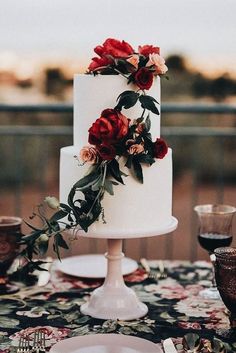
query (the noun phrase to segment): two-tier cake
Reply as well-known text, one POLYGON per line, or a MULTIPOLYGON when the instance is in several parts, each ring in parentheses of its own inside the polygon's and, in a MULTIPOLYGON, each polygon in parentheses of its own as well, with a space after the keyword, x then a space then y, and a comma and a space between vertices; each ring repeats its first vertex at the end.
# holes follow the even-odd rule
POLYGON ((76 75, 74 79, 74 128, 73 132, 74 144, 61 149, 60 168, 60 203, 69 204, 74 210, 73 220, 77 211, 77 221, 89 236, 97 236, 107 238, 120 238, 150 236, 165 233, 175 229, 177 221, 172 216, 172 151, 160 136, 160 79, 167 71, 164 60, 160 55, 159 48, 148 45, 139 48, 137 52, 126 42, 120 42, 114 39, 107 39, 103 45, 94 48, 98 56, 93 59, 89 67, 89 74, 76 75))

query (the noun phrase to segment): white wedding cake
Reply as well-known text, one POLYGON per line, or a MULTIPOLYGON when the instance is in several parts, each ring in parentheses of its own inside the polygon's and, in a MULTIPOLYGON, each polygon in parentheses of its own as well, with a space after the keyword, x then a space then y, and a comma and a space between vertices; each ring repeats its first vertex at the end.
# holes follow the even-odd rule
MULTIPOLYGON (((94 237, 117 238, 152 236, 172 231, 176 228, 177 222, 172 215, 172 151, 169 147, 164 157, 156 160, 151 166, 147 163, 142 164, 143 184, 133 176, 132 168, 125 166, 127 156, 119 155, 116 159, 119 164, 119 168, 122 173, 123 184, 114 182, 114 192, 104 192, 102 199, 102 211, 98 217, 88 228, 86 235, 94 237)), ((64 204, 68 203, 68 196, 73 185, 89 173, 91 169, 91 164, 81 162, 74 156, 79 156, 81 150, 84 146, 88 146, 88 136, 95 120, 99 118, 103 109, 113 109, 117 104, 117 99, 121 93, 127 91, 131 94, 139 91, 135 82, 127 83, 127 79, 121 75, 110 75, 77 74, 74 79, 74 126, 73 133, 74 145, 61 148, 60 163, 60 202, 64 204)), ((138 103, 126 109, 122 106, 121 113, 128 118, 131 127, 131 121, 135 121, 142 116, 143 107, 138 103)), ((154 140, 160 138, 160 115, 154 114, 151 108, 148 118, 151 124, 149 132, 154 140)), ((150 88, 146 92, 158 102, 158 107, 160 111, 160 76, 156 75, 150 88)), ((81 190, 75 190, 74 200, 81 200, 81 190)), ((140 144, 145 145, 141 138, 134 131, 133 136, 139 138, 140 144)), ((125 145, 130 144, 130 139, 126 139, 125 145)), ((135 153, 131 158, 136 158, 135 153)), ((141 153, 145 156, 145 150, 141 153)))

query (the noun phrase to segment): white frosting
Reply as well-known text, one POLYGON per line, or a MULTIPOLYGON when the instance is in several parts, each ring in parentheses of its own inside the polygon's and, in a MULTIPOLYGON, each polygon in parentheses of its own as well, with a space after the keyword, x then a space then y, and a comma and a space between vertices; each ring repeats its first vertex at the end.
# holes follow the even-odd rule
MULTIPOLYGON (((109 108, 114 108, 117 104, 116 100, 121 93, 127 90, 131 90, 135 87, 132 85, 127 85, 127 79, 119 75, 99 75, 94 77, 93 75, 75 75, 74 82, 74 145, 82 147, 81 146, 88 144, 88 130, 95 120, 100 117, 103 110, 109 108)), ((138 101, 135 106, 127 110, 123 108, 122 113, 131 119, 135 119, 141 116, 143 110, 138 101)), ((151 132, 155 138, 160 136, 160 116, 157 115, 150 112, 150 117, 152 121, 151 132)), ((160 104, 160 79, 158 76, 154 81, 154 82, 150 90, 147 91, 147 94, 153 96, 160 104)), ((158 104, 157 108, 161 108, 158 104)))
MULTIPOLYGON (((114 196, 105 192, 102 204, 104 211, 105 225, 101 217, 90 226, 86 236, 110 238, 119 238, 151 236, 165 233, 174 230, 177 225, 176 219, 172 217, 172 151, 170 148, 167 154, 162 160, 158 159, 152 166, 143 165, 144 184, 139 183, 132 175, 124 178, 125 185, 120 185, 114 186, 114 196)), ((107 108, 114 108, 116 104, 116 99, 120 93, 131 88, 123 77, 119 76, 106 76, 76 75, 74 82, 74 146, 69 146, 61 149, 60 166, 60 202, 67 203, 67 198, 72 186, 76 182, 86 174, 88 165, 80 166, 74 156, 79 154, 80 150, 83 146, 88 144, 88 129, 96 119, 100 117, 100 113, 107 108)), ((152 128, 151 129, 153 140, 160 136, 160 117, 150 113, 152 128)), ((148 93, 158 101, 160 98, 160 83, 159 76, 148 93)), ((138 103, 134 107, 127 111, 127 117, 133 119, 138 117, 142 114, 142 109, 138 103)), ((130 174, 130 170, 124 167, 124 161, 121 157, 120 163, 120 167, 126 174, 130 174)), ((81 198, 81 194, 78 193, 75 198, 81 198)), ((125 108, 121 112, 126 115, 125 108)))

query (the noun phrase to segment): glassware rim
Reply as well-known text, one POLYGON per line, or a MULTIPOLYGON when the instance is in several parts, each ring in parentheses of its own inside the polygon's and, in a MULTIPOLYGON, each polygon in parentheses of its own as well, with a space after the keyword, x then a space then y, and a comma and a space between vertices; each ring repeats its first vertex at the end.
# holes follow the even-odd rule
POLYGON ((216 203, 214 204, 199 204, 195 206, 194 207, 194 212, 195 210, 198 214, 211 215, 228 215, 236 213, 236 207, 235 207, 231 205, 216 203), (222 211, 213 211, 209 209, 212 208, 212 209, 215 207, 222 207, 228 208, 228 210, 222 211), (207 210, 200 210, 200 208, 204 208, 207 210))
POLYGON ((219 247, 214 250, 214 254, 216 257, 226 261, 231 261, 236 263, 236 247, 232 246, 234 247, 219 247), (233 250, 234 252, 234 258, 230 257, 230 250, 233 250))
POLYGON ((15 216, 0 216, 0 229, 3 228, 8 227, 21 225, 22 223, 22 218, 15 216), (4 221, 5 219, 5 223, 4 221))

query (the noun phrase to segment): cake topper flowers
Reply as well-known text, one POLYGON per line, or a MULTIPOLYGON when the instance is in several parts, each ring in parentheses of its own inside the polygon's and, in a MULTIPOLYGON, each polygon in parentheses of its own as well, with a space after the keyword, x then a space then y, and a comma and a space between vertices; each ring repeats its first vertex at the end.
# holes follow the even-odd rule
POLYGON ((150 112, 159 116, 159 104, 156 99, 147 93, 152 86, 156 76, 164 76, 167 71, 164 59, 160 55, 160 49, 151 45, 139 46, 137 52, 127 42, 109 38, 101 45, 97 46, 94 50, 97 56, 93 58, 88 68, 87 74, 99 75, 122 75, 127 81, 127 90, 120 93, 116 100, 116 107, 105 107, 98 116, 94 117, 94 121, 88 130, 88 144, 82 147, 75 157, 80 165, 89 164, 87 174, 72 186, 68 196, 67 204, 57 202, 56 198, 49 197, 45 199, 46 204, 55 211, 50 219, 46 218, 40 205, 33 216, 39 217, 43 224, 40 229, 30 225, 32 232, 28 235, 24 236, 22 241, 26 246, 21 253, 31 260, 34 253, 46 253, 50 238, 53 238, 53 247, 58 256, 60 248, 68 248, 62 234, 63 230, 69 229, 76 230, 81 229, 87 232, 90 226, 101 217, 102 221, 106 224, 106 212, 101 205, 105 193, 115 195, 115 186, 119 184, 125 184, 125 177, 134 177, 140 183, 144 183, 143 165, 150 166, 158 160, 164 158, 168 149, 166 142, 161 138, 157 138, 153 141, 150 131, 151 125, 150 112), (131 121, 129 115, 129 109, 137 104, 141 107, 141 114, 131 121))
POLYGON ((142 90, 147 90, 151 88, 154 76, 167 74, 166 73, 168 69, 163 58, 160 54, 160 48, 149 45, 139 46, 137 52, 135 52, 131 45, 124 41, 120 41, 116 39, 108 38, 103 44, 95 47, 94 51, 98 56, 93 58, 88 68, 88 73, 101 74, 120 74, 127 78, 129 83, 134 83, 142 90))

